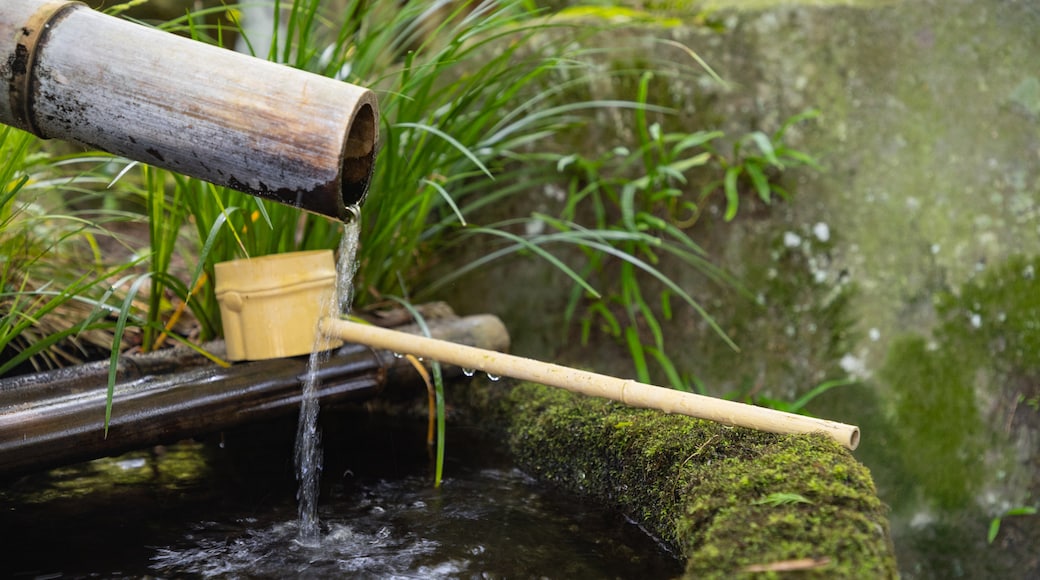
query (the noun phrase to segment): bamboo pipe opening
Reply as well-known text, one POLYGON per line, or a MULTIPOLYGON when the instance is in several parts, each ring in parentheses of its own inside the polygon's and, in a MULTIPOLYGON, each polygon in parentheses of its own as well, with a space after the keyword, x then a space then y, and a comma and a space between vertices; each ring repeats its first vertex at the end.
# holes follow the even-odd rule
POLYGON ((341 165, 341 197, 346 206, 360 205, 367 195, 374 166, 376 143, 378 133, 376 125, 376 113, 372 105, 364 103, 359 108, 350 126, 343 147, 343 157, 341 165))

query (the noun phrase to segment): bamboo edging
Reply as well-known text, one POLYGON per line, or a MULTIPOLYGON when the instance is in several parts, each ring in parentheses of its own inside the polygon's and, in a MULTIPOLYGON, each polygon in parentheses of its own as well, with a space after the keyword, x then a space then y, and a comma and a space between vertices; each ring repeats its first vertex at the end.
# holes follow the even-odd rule
POLYGON ((852 451, 859 445, 860 432, 857 426, 799 415, 680 391, 507 354, 344 320, 327 318, 320 321, 320 331, 346 341, 401 353, 406 353, 483 372, 562 388, 582 394, 615 400, 634 407, 656 409, 669 413, 676 413, 730 425, 783 434, 823 433, 852 451))

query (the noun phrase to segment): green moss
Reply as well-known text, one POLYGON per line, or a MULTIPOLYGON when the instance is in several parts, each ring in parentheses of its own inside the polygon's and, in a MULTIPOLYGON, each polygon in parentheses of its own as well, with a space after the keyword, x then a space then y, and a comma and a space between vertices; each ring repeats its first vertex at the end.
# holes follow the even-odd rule
MULTIPOLYGON (((1040 395, 1040 283, 1035 276, 1040 267, 1040 259, 1017 256, 992 266, 956 290, 936 294, 938 323, 930 338, 911 334, 892 341, 878 377, 892 394, 896 425, 895 446, 904 478, 915 486, 899 494, 909 509, 919 509, 921 500, 951 513, 974 508, 981 489, 994 490, 1013 485, 1012 478, 993 479, 993 473, 1014 473, 1021 462, 1009 441, 1020 424, 1031 430, 1029 417, 1015 413, 1016 403, 1040 395)), ((1012 497, 1020 496, 1023 491, 1011 489, 1012 497)))
POLYGON ((976 494, 981 478, 978 459, 983 451, 979 437, 982 427, 972 381, 974 373, 964 354, 947 348, 930 348, 925 339, 918 337, 904 337, 893 341, 879 377, 893 389, 900 443, 904 451, 904 469, 916 483, 928 502, 943 509, 955 509, 968 504, 976 494))
POLYGON ((633 517, 688 557, 687 578, 735 577, 745 566, 806 558, 818 559, 826 564, 805 574, 821 577, 891 577, 897 575, 884 507, 878 498, 869 472, 838 444, 821 436, 779 436, 653 411, 632 409, 612 402, 580 396, 562 390, 527 384, 513 388, 507 400, 510 447, 517 460, 531 475, 614 506, 633 517), (798 495, 810 502, 762 502, 770 494, 798 495))
POLYGON ((984 362, 1000 371, 1015 373, 1040 369, 1040 283, 1036 276, 1040 269, 1040 257, 1013 256, 963 286, 958 293, 941 294, 937 299, 937 308, 942 322, 936 333, 937 339, 962 355, 969 354, 978 362, 984 362))

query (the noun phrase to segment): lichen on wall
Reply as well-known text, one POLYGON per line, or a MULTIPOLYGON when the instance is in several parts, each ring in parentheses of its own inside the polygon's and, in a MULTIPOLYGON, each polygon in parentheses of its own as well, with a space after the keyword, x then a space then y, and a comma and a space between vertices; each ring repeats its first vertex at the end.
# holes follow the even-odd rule
POLYGON ((1040 540, 1040 524, 1035 515, 1006 519, 991 544, 987 539, 987 525, 1016 507, 1034 507, 1040 495, 1040 455, 1035 442, 1040 423, 1040 282, 1035 275, 1040 267, 1040 257, 1017 256, 992 264, 964 284, 935 294, 936 326, 932 332, 908 332, 892 340, 875 383, 890 394, 893 407, 888 471, 902 474, 902 481, 892 481, 888 498, 893 508, 892 525, 906 540, 897 544, 900 557, 908 562, 925 561, 935 578, 960 573, 968 577, 1035 577, 1040 570, 1034 548, 1040 540))

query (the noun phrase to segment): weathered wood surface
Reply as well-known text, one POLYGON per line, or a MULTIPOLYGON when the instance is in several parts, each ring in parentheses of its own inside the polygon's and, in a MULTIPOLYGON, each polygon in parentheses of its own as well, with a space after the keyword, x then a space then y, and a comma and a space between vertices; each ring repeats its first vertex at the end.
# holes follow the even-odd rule
POLYGON ((341 220, 348 217, 346 206, 359 203, 366 194, 374 161, 378 128, 378 107, 374 94, 364 88, 195 41, 90 10, 83 4, 46 0, 4 0, 0 5, 0 87, 0 121, 44 137, 69 140, 341 220))

